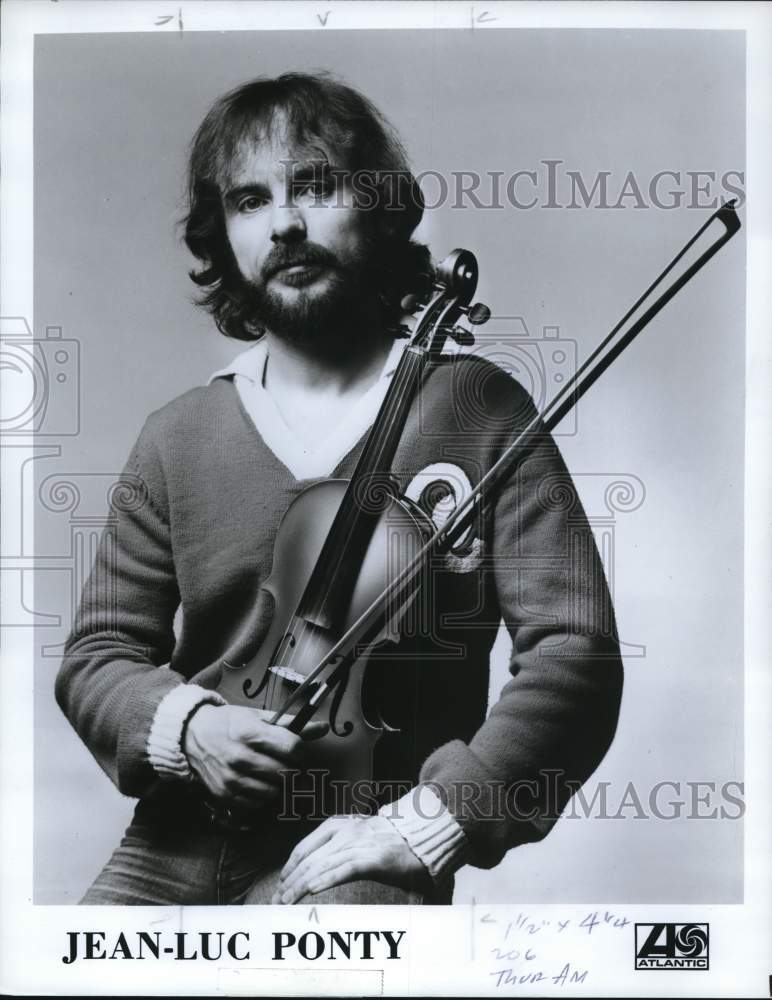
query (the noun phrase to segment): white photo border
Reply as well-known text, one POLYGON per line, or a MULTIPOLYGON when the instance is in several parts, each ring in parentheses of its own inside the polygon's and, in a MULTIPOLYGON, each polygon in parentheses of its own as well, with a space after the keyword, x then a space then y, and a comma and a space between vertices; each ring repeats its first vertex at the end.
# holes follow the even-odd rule
MULTIPOLYGON (((686 988, 704 996, 764 996, 772 970, 769 832, 772 826, 769 717, 772 689, 772 619, 771 528, 772 326, 772 209, 770 137, 772 133, 772 7, 766 3, 392 3, 341 2, 307 3, 126 2, 49 0, 6 0, 2 8, 2 315, 24 317, 33 331, 33 46, 36 33, 179 31, 179 10, 186 31, 300 29, 399 27, 432 30, 498 30, 505 27, 725 29, 747 32, 747 204, 742 213, 747 232, 745 567, 745 726, 746 758, 745 897, 742 906, 626 907, 635 920, 710 920, 713 945, 710 971, 686 982, 675 973, 635 976, 630 942, 594 941, 592 983, 571 985, 602 996, 668 996, 686 988)), ((147 995, 288 994, 299 985, 272 965, 269 929, 301 934, 316 926, 306 906, 280 912, 256 908, 247 916, 236 908, 170 910, 102 908, 36 907, 32 904, 33 787, 32 630, 4 630, 0 679, 0 884, 0 988, 6 993, 147 995), (99 927, 114 933, 145 929, 158 920, 167 930, 250 932, 254 945, 249 965, 188 962, 81 963, 69 968, 61 962, 68 930, 99 927)), ((487 995, 496 991, 479 963, 487 930, 484 917, 512 907, 458 907, 425 911, 390 908, 387 924, 382 907, 326 908, 322 928, 389 927, 407 930, 409 943, 406 959, 389 965, 378 981, 356 962, 303 981, 299 991, 319 995, 379 992, 389 995, 487 995)), ((537 916, 559 919, 556 910, 578 912, 580 907, 541 907, 537 916)), ((565 962, 581 966, 582 950, 565 946, 565 962)), ((523 995, 544 995, 545 987, 526 983, 516 988, 523 995)), ((3 483, 7 505, 13 502, 4 454, 3 483)), ((3 388, 11 398, 17 387, 4 377, 3 388)), ((12 519, 5 518, 2 532, 12 528, 12 519)), ((34 607, 33 582, 27 594, 34 607)))

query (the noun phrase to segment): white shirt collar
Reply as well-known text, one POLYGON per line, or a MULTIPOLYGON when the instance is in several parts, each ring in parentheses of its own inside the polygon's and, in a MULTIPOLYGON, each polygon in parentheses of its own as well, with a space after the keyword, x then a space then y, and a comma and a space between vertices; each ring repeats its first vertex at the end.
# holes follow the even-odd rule
POLYGON ((265 443, 297 480, 328 476, 371 426, 385 396, 392 377, 407 342, 397 339, 390 351, 378 380, 357 401, 338 424, 331 428, 328 435, 314 446, 308 447, 285 422, 273 399, 264 387, 263 380, 268 353, 266 341, 260 340, 236 357, 226 366, 212 374, 208 381, 209 385, 216 378, 233 376, 235 386, 246 410, 265 443))
POLYGON ((267 345, 264 339, 261 339, 244 351, 240 353, 227 365, 211 374, 206 384, 211 384, 216 378, 234 375, 240 375, 252 382, 257 382, 262 385, 267 355, 267 345))

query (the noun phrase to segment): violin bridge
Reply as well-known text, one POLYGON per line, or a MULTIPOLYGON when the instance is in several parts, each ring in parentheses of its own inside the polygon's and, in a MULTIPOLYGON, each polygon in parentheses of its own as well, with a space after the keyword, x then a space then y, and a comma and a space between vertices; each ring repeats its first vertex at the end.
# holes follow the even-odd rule
POLYGON ((299 685, 305 681, 305 676, 301 673, 289 667, 277 665, 269 667, 269 671, 284 680, 296 685, 299 685))

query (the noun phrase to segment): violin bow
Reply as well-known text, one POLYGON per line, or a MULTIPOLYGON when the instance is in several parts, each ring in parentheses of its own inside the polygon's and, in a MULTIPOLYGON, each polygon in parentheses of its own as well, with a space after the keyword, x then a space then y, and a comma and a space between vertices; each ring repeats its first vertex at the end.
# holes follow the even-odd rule
POLYGON ((428 557, 449 550, 475 519, 484 495, 486 504, 511 473, 561 421, 587 391, 661 310, 741 227, 735 208, 736 200, 723 205, 707 220, 544 408, 512 441, 494 464, 438 530, 429 537, 413 558, 340 638, 324 658, 289 696, 269 721, 275 724, 305 695, 311 695, 300 707, 287 728, 298 734, 346 674, 351 664, 383 628, 386 608, 399 606, 428 557), (690 252, 717 223, 723 229, 690 264, 690 252), (657 298, 651 298, 660 286, 681 264, 681 268, 657 298), (326 669, 333 667, 326 680, 318 680, 326 669))

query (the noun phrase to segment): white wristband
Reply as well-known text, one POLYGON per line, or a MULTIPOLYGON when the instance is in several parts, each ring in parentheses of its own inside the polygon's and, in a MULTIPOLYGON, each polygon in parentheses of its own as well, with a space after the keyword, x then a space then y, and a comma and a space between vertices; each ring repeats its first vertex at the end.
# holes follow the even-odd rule
POLYGON ((225 700, 215 692, 194 684, 180 684, 167 693, 157 707, 147 740, 146 749, 149 761, 160 777, 166 779, 192 780, 193 773, 181 745, 186 724, 195 710, 203 704, 225 705, 225 700))

